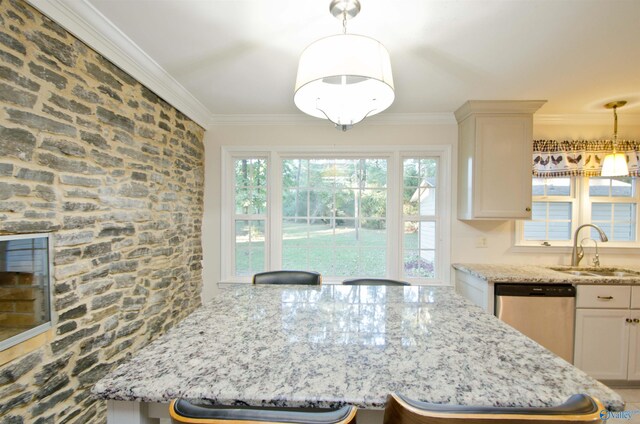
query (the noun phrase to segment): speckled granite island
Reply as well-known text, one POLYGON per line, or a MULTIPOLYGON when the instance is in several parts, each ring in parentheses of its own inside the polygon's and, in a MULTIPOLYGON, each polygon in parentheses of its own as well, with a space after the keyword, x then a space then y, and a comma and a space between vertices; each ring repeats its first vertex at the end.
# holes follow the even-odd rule
POLYGON ((560 404, 572 394, 585 393, 600 398, 610 410, 622 410, 624 405, 619 395, 458 295, 449 287, 393 287, 324 285, 320 287, 235 285, 224 289, 217 297, 96 384, 93 390, 95 396, 109 400, 109 422, 122 424, 148 422, 146 416, 162 417, 168 401, 176 397, 204 399, 216 404, 269 405, 305 407, 336 407, 351 403, 365 410, 361 423, 380 422, 387 393, 398 392, 422 401, 472 405, 521 406, 546 406, 560 404))

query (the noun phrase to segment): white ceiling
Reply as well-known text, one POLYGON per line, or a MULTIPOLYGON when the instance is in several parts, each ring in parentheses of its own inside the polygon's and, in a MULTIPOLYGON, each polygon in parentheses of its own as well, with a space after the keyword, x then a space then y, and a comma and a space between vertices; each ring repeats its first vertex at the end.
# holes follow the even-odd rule
MULTIPOLYGON (((390 51, 396 89, 396 100, 387 112, 400 114, 452 112, 468 99, 548 99, 539 114, 611 113, 602 108, 603 103, 616 99, 627 99, 630 104, 619 113, 640 114, 640 0, 362 0, 362 13, 349 23, 349 32, 364 34, 380 40, 390 51)), ((321 37, 338 33, 342 25, 328 13, 329 0, 92 0, 87 0, 214 114, 300 114, 292 102, 298 55, 310 43, 321 37)))

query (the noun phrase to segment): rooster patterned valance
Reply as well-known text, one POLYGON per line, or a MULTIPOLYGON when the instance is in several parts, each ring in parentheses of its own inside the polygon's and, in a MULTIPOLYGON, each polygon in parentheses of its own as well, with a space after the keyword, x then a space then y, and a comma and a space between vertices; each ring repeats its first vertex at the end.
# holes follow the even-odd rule
MULTIPOLYGON (((605 156, 613 151, 613 144, 612 140, 590 141, 567 141, 545 140, 533 140, 533 175, 539 177, 584 176, 599 176, 605 156)), ((638 176, 640 169, 640 141, 617 141, 617 152, 626 154, 630 176, 638 176)))

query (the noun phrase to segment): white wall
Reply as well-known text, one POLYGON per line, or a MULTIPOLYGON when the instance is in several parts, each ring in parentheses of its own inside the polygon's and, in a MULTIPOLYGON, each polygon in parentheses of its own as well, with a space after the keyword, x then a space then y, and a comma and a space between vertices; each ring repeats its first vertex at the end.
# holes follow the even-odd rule
MULTIPOLYGON (((319 122, 318 124, 302 125, 217 125, 208 129, 205 136, 206 159, 205 164, 205 207, 203 227, 204 275, 203 299, 207 300, 215 294, 220 275, 220 147, 225 145, 290 146, 307 145, 328 147, 337 146, 368 146, 436 144, 453 146, 452 154, 451 187, 457 187, 457 128, 456 124, 428 125, 378 125, 365 122, 344 133, 337 131, 329 123, 319 122)), ((569 262, 570 248, 517 248, 513 246, 514 221, 484 221, 466 222, 452 219, 452 262, 546 264, 564 264, 569 262), (475 248, 477 237, 487 238, 487 248, 475 248)), ((538 125, 534 123, 534 139, 594 139, 611 137, 611 125, 538 125)), ((637 263, 640 253, 602 247, 601 252, 602 265, 637 263)), ((623 127, 621 123, 620 138, 640 138, 640 125, 623 127)), ((456 192, 452 193, 452 215, 456 217, 456 192)))

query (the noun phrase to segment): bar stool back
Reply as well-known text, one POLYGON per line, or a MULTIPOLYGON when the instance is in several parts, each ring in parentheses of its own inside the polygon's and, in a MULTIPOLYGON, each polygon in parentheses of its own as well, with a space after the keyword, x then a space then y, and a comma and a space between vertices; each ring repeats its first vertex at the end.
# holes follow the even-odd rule
POLYGON ((384 417, 384 424, 499 424, 503 423, 516 424, 560 424, 601 423, 600 411, 604 411, 603 405, 596 399, 580 394, 571 396, 566 402, 558 406, 537 408, 501 407, 481 407, 439 404, 434 404, 412 400, 397 394, 392 394, 388 397, 384 417))
POLYGON ((353 406, 347 406, 334 410, 320 409, 316 411, 308 409, 303 410, 299 408, 244 407, 210 406, 196 405, 184 399, 176 399, 171 402, 169 410, 173 423, 190 424, 312 424, 355 424, 357 407, 353 406))
POLYGON ((280 271, 273 271, 258 273, 253 276, 252 283, 255 284, 287 284, 310 285, 320 285, 322 281, 321 274, 316 272, 287 270, 282 270, 280 271))
POLYGON ((411 285, 408 282, 404 281, 388 279, 372 278, 360 278, 356 279, 349 279, 342 282, 343 285, 361 285, 384 286, 407 286, 411 285))

